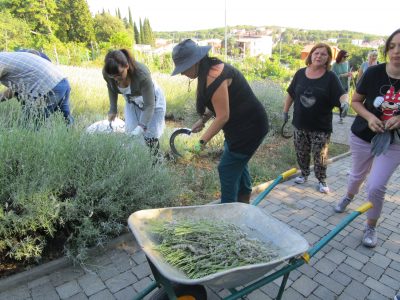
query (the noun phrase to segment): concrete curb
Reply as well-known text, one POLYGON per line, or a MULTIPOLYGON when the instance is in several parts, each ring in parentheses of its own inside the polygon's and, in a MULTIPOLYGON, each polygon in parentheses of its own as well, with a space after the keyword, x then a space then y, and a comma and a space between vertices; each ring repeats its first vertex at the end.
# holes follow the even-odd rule
MULTIPOLYGON (((63 268, 73 265, 73 263, 70 259, 63 257, 53 261, 34 267, 31 269, 8 277, 0 280, 0 292, 5 291, 17 286, 52 273, 63 268)), ((106 251, 125 241, 134 239, 135 244, 137 243, 130 232, 127 232, 116 238, 110 241, 106 246, 102 247, 95 247, 89 250, 89 254, 98 255, 100 251, 106 251)), ((261 184, 253 188, 252 197, 261 192, 265 190, 268 185, 274 181, 272 180, 261 184)), ((328 160, 328 164, 346 157, 352 153, 349 151, 328 160)), ((289 177, 284 181, 286 181, 300 174, 300 170, 293 175, 289 177)), ((215 200, 209 203, 211 204, 215 204, 219 203, 219 200, 215 200)), ((312 169, 312 165, 310 168, 312 169)))

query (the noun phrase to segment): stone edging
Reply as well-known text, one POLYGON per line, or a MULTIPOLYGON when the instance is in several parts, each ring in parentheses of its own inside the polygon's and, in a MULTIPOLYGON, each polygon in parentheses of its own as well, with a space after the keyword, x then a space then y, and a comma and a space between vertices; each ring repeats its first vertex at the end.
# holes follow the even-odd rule
MULTIPOLYGON (((2 292, 32 280, 37 279, 44 276, 52 273, 56 271, 67 267, 73 265, 72 261, 66 257, 61 257, 61 258, 36 266, 29 270, 24 271, 20 273, 10 276, 0 280, 0 292, 2 292)), ((132 237, 132 233, 125 233, 120 236, 112 240, 103 247, 95 247, 89 250, 89 255, 94 254, 98 255, 99 251, 106 251, 127 240, 132 237)))
MULTIPOLYGON (((19 285, 52 273, 58 270, 72 265, 72 261, 66 257, 62 257, 53 261, 34 267, 31 269, 8 277, 4 279, 0 279, 0 292, 8 290, 19 285)), ((132 233, 126 233, 110 241, 106 246, 102 247, 96 247, 91 249, 89 253, 98 253, 99 249, 105 251, 112 248, 128 239, 132 239, 132 233)), ((272 180, 265 183, 259 185, 253 188, 252 196, 261 192, 272 182, 272 180)), ((348 156, 351 154, 350 151, 327 160, 331 163, 348 156)), ((287 180, 299 175, 300 170, 293 175, 287 178, 287 180)), ((217 203, 220 201, 216 200, 210 203, 217 203)))

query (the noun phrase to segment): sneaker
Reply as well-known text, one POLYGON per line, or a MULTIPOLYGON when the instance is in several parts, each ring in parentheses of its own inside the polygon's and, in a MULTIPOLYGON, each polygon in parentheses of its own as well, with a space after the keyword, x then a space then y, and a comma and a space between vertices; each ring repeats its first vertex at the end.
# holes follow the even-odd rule
POLYGON ((337 213, 343 213, 348 205, 350 204, 351 200, 349 197, 345 196, 340 200, 340 202, 334 207, 334 211, 337 213))
POLYGON ((308 177, 306 176, 299 176, 295 178, 294 182, 298 184, 302 184, 306 182, 308 179, 308 177))
POLYGON ((340 118, 339 122, 337 123, 341 124, 345 123, 343 122, 343 118, 340 118))
POLYGON ((319 192, 323 193, 328 194, 330 190, 329 189, 329 188, 325 182, 319 182, 318 186, 319 192))
POLYGON ((377 244, 377 234, 376 227, 371 227, 373 226, 366 225, 365 229, 364 230, 364 235, 362 241, 363 245, 367 247, 372 248, 376 246, 377 244))

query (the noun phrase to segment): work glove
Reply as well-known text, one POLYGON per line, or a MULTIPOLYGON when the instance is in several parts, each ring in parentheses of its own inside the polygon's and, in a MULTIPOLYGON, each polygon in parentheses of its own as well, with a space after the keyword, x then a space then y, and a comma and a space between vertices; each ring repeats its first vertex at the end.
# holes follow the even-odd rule
POLYGON ((349 109, 349 104, 346 102, 342 102, 340 108, 341 106, 341 112, 340 117, 342 118, 346 117, 349 109))
POLYGON ((289 116, 288 112, 283 112, 282 116, 284 121, 284 123, 288 122, 289 118, 289 116))
POLYGON ((376 156, 378 156, 381 154, 385 154, 387 151, 391 141, 391 132, 389 131, 385 131, 382 133, 377 133, 373 138, 371 141, 371 153, 376 156))
POLYGON ((129 134, 132 136, 138 136, 143 134, 144 132, 144 131, 143 127, 142 127, 138 125, 138 127, 137 125, 135 129, 134 127, 134 130, 129 134))
POLYGON ((197 141, 193 146, 191 150, 191 152, 197 155, 199 155, 204 148, 205 146, 204 142, 202 143, 201 141, 197 141))

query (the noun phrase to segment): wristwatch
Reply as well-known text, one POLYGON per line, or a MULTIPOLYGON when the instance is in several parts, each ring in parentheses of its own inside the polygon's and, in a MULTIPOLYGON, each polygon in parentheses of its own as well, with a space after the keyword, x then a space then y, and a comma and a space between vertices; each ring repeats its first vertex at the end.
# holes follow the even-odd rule
POLYGON ((202 139, 199 140, 200 145, 205 146, 206 145, 206 141, 205 141, 202 139))

